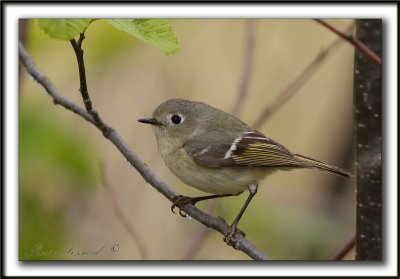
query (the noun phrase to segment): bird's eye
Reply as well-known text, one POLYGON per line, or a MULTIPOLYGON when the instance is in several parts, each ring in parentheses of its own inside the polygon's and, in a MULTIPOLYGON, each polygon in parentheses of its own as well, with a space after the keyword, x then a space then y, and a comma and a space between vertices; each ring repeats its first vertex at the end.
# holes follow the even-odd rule
POLYGON ((172 114, 171 120, 174 124, 178 124, 181 123, 182 119, 181 116, 177 115, 179 114, 174 114, 173 116, 172 114))

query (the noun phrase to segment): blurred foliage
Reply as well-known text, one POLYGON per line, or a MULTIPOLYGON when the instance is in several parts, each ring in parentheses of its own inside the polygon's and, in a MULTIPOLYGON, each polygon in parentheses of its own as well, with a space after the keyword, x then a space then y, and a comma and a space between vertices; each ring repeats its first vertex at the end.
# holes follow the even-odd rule
POLYGON ((20 106, 19 123, 19 219, 19 243, 20 259, 32 260, 51 259, 56 259, 60 257, 61 247, 69 233, 70 228, 66 222, 65 217, 72 200, 84 200, 86 194, 92 192, 98 176, 98 172, 94 153, 87 139, 62 125, 62 121, 56 117, 50 117, 44 108, 22 102, 20 106), (56 251, 57 255, 48 255, 44 252, 34 251, 38 245, 43 245, 43 251, 56 251))
MULTIPOLYGON (((335 249, 338 243, 345 237, 335 221, 328 216, 305 208, 291 207, 286 204, 262 204, 256 201, 261 199, 256 197, 251 204, 245 213, 238 227, 245 232, 251 232, 251 235, 246 235, 250 241, 256 239, 258 247, 263 251, 268 251, 268 255, 275 260, 308 260, 328 258, 335 249)), ((232 197, 221 201, 214 214, 225 217, 229 224, 236 216, 248 195, 245 191, 239 198, 232 197)))

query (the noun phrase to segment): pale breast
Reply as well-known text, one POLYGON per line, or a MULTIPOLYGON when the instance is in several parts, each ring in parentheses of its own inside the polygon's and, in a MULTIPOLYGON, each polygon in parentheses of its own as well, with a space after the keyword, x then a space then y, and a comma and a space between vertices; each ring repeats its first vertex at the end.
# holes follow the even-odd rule
POLYGON ((188 155, 184 149, 181 149, 174 152, 175 154, 167 156, 162 156, 167 166, 172 172, 186 184, 205 192, 216 194, 237 194, 246 190, 250 184, 257 183, 267 174, 272 172, 265 168, 260 168, 242 167, 238 166, 234 167, 227 167, 211 168, 202 166, 197 163, 188 155))

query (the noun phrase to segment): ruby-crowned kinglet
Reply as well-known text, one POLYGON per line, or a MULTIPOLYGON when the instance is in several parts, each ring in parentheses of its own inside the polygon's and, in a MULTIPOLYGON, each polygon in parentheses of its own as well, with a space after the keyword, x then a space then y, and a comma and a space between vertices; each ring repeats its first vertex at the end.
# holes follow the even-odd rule
POLYGON ((249 203, 257 191, 258 182, 267 175, 277 170, 287 170, 299 168, 313 168, 345 177, 352 177, 350 173, 331 165, 300 155, 292 153, 282 145, 250 127, 235 117, 231 115, 204 103, 178 99, 171 99, 158 106, 153 113, 153 117, 137 120, 143 123, 151 124, 158 144, 159 151, 168 168, 185 183, 202 191, 215 194, 210 196, 191 198, 180 195, 171 207, 172 211, 176 205, 180 208, 187 203, 195 204, 197 201, 240 194, 248 188, 250 194, 240 212, 233 222, 225 236, 227 243, 232 245, 233 237, 237 229, 238 222, 249 203))

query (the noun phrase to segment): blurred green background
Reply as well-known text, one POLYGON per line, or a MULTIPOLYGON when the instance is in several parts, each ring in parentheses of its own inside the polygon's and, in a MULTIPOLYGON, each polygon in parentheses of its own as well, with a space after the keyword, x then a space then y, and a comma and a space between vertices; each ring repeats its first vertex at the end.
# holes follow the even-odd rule
MULTIPOLYGON (((198 222, 172 214, 170 210, 171 203, 151 187, 125 160, 115 147, 106 140, 98 130, 78 116, 52 103, 51 97, 21 69, 19 115, 19 258, 23 260, 90 259, 178 260, 183 258, 201 227, 198 222), (134 228, 145 255, 140 250, 115 209, 115 200, 130 226, 134 228), (106 176, 111 192, 103 185, 102 173, 106 176)), ((86 69, 89 92, 95 107, 106 122, 115 128, 137 154, 167 183, 182 195, 196 196, 204 194, 184 184, 170 173, 159 156, 155 139, 149 127, 137 122, 138 118, 150 116, 157 105, 170 98, 183 98, 205 102, 229 112, 235 104, 243 68, 246 19, 193 19, 189 20, 170 20, 181 49, 174 55, 166 56, 160 51, 100 21, 96 21, 88 27, 84 44, 86 69)), ((262 181, 257 194, 240 223, 240 229, 247 233, 247 238, 274 260, 325 260, 344 242, 355 233, 355 206, 354 181, 311 170, 297 170, 290 172, 278 172, 262 181)), ((265 121, 260 130, 295 152, 353 171, 352 128, 353 47, 344 42, 330 54, 321 67, 289 102, 265 121)), ((264 108, 279 96, 288 84, 294 80, 319 53, 337 39, 333 33, 312 20, 275 20, 256 20, 253 72, 240 117, 245 123, 252 124, 264 108)), ((37 20, 27 20, 26 25, 25 46, 43 73, 47 75, 65 97, 82 105, 76 59, 69 42, 50 39, 39 29, 37 20)), ((227 246, 219 233, 211 232, 192 258, 198 260, 248 260, 246 255, 227 246)), ((247 197, 247 193, 239 197, 226 198, 219 201, 213 213, 231 222, 247 197)), ((342 31, 347 29, 353 20, 328 20, 342 31)), ((197 205, 206 208, 205 202, 197 205)), ((347 258, 355 258, 352 252, 347 258)))

